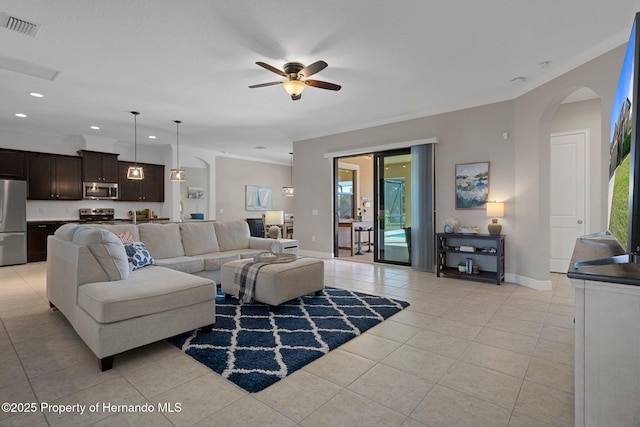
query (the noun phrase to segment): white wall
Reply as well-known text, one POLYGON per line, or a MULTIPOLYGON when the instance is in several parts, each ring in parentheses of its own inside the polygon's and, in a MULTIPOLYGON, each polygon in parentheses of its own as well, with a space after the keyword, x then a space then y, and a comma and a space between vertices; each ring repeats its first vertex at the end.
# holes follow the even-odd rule
POLYGON ((268 186, 272 188, 273 196, 273 210, 283 210, 287 213, 291 213, 293 209, 293 200, 299 196, 299 190, 294 179, 295 198, 282 196, 282 187, 290 185, 291 177, 291 167, 287 166, 223 157, 216 157, 216 190, 215 194, 216 200, 216 219, 220 221, 243 220, 247 218, 260 218, 263 212, 245 211, 245 191, 246 185, 268 186))
MULTIPOLYGON (((504 102, 484 106, 336 135, 294 143, 294 154, 302 165, 294 167, 294 180, 301 183, 303 195, 295 200, 296 224, 302 235, 297 236, 301 241, 301 249, 331 257, 333 217, 332 210, 331 160, 324 158, 324 153, 366 146, 377 152, 376 147, 398 142, 419 140, 434 137, 439 140, 435 145, 436 193, 436 218, 437 230, 442 231, 442 220, 451 217, 457 218, 462 224, 480 226, 483 230, 490 221, 481 210, 456 210, 454 202, 454 178, 455 164, 486 161, 490 162, 491 197, 509 202, 513 193, 513 139, 503 140, 503 132, 512 133, 513 102, 504 102), (312 216, 309 209, 319 209, 319 216, 312 216), (313 193, 313 198, 305 196, 313 193), (308 229, 314 232, 304 233, 308 229)), ((502 221, 504 234, 509 234, 510 221, 508 217, 502 221)))
MULTIPOLYGON (((301 250, 311 254, 332 256, 333 222, 332 203, 331 160, 324 157, 324 153, 360 147, 375 150, 376 146, 433 137, 437 138, 435 161, 436 165, 436 213, 437 229, 442 230, 442 218, 457 217, 464 225, 476 225, 484 229, 489 221, 481 210, 456 210, 454 206, 454 164, 484 161, 490 161, 490 199, 506 201, 506 217, 501 220, 506 238, 506 271, 509 279, 525 285, 540 289, 550 287, 549 272, 549 143, 552 119, 563 99, 579 87, 589 87, 602 98, 601 134, 608 125, 610 108, 624 52, 622 46, 514 100, 314 139, 294 142, 294 154, 296 161, 294 176, 298 192, 294 202, 296 217, 296 236, 301 242, 301 250), (509 139, 503 139, 503 132, 509 133, 509 139)), ((606 147, 602 144, 599 162, 592 170, 596 177, 592 191, 597 193, 591 208, 598 210, 606 192, 603 159, 606 147)))

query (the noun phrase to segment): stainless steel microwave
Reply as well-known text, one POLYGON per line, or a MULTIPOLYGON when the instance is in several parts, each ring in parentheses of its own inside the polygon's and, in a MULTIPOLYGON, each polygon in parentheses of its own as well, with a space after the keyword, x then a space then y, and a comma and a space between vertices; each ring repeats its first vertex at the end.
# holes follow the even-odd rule
POLYGON ((111 199, 115 200, 118 199, 118 183, 105 183, 83 182, 83 199, 111 199))

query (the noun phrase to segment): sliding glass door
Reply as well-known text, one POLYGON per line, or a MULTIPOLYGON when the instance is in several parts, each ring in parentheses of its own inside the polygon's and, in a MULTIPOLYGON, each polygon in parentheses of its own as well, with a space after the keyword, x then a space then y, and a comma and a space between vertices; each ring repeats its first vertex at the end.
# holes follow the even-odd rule
POLYGON ((374 172, 374 179, 376 183, 376 190, 374 199, 376 216, 374 230, 375 246, 374 261, 405 265, 411 265, 411 161, 410 148, 401 150, 377 153, 374 156, 375 167, 374 172))

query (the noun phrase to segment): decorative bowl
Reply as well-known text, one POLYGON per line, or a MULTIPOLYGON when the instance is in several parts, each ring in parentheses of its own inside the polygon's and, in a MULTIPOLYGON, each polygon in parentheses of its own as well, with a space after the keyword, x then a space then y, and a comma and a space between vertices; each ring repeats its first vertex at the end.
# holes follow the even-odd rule
POLYGON ((475 226, 464 226, 459 228, 459 232, 462 234, 469 234, 467 235, 477 234, 479 231, 479 227, 475 226))

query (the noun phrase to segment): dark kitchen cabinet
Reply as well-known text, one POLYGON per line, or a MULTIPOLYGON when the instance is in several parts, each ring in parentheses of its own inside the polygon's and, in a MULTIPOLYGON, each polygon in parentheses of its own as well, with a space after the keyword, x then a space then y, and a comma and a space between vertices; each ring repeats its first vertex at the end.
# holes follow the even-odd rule
POLYGON ((82 159, 82 178, 84 182, 95 182, 118 183, 118 154, 95 152, 82 150, 78 152, 82 159))
POLYGON ((132 162, 118 162, 119 177, 118 182, 119 192, 119 196, 118 200, 125 201, 164 202, 164 165, 158 165, 138 163, 138 165, 143 167, 144 176, 144 180, 131 180, 127 179, 127 169, 135 163, 132 162))
POLYGON ((0 178, 4 179, 25 180, 26 178, 26 154, 22 151, 0 149, 0 178))
POLYGON ((49 235, 53 235, 59 224, 56 222, 27 222, 27 262, 45 261, 47 254, 47 239, 49 235))
POLYGON ((82 199, 82 191, 81 158, 73 156, 58 155, 39 153, 27 153, 27 160, 28 194, 28 199, 33 200, 78 200, 82 199))

